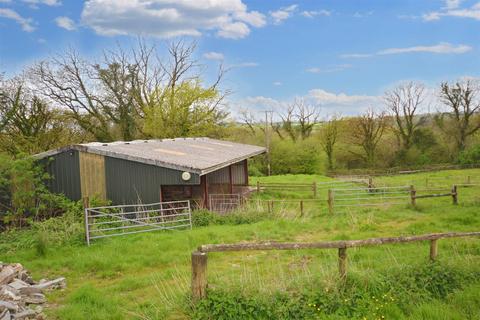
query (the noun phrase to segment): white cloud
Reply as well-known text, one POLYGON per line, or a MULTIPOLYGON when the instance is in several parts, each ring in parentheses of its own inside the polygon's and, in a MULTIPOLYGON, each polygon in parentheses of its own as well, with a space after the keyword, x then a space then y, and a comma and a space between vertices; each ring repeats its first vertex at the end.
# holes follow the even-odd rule
POLYGON ((441 19, 443 17, 447 17, 468 18, 478 20, 480 20, 480 1, 468 8, 460 8, 461 1, 457 0, 447 0, 444 7, 442 7, 439 11, 435 11, 424 14, 422 17, 424 21, 433 21, 441 19))
POLYGON ((331 11, 325 10, 313 10, 311 11, 304 11, 300 14, 303 16, 309 18, 313 18, 316 16, 329 16, 331 15, 331 11))
POLYGON ((276 86, 281 86, 282 84, 282 82, 278 81, 273 82, 273 85, 276 86))
POLYGON ((341 55, 342 58, 365 58, 373 56, 384 55, 388 55, 410 53, 421 53, 448 54, 462 54, 472 50, 472 47, 465 45, 453 45, 449 43, 438 43, 440 44, 429 46, 417 46, 401 48, 390 48, 378 51, 376 53, 358 54, 359 53, 341 55))
POLYGON ((318 103, 322 105, 331 106, 344 105, 351 105, 353 106, 358 104, 362 105, 366 105, 378 103, 381 98, 377 96, 361 95, 350 95, 343 93, 336 94, 322 89, 313 89, 308 92, 308 96, 314 99, 318 103))
POLYGON ((296 11, 298 6, 297 4, 294 4, 287 7, 283 7, 275 11, 270 12, 270 16, 274 19, 274 24, 280 24, 285 20, 291 17, 292 14, 296 11))
POLYGON ((57 6, 61 5, 61 1, 57 0, 21 0, 24 2, 31 5, 33 8, 37 8, 38 5, 57 6))
POLYGON ((63 16, 55 18, 55 21, 57 25, 58 26, 69 31, 72 31, 76 29, 76 27, 75 22, 71 19, 67 17, 63 16))
POLYGON ((459 7, 461 3, 462 0, 446 0, 445 3, 445 9, 455 9, 459 7))
POLYGON ((468 52, 472 49, 470 46, 464 45, 460 45, 456 46, 448 43, 439 43, 441 44, 430 46, 418 46, 403 48, 393 48, 382 50, 377 53, 379 55, 396 54, 407 53, 422 52, 426 52, 440 54, 460 54, 468 52))
POLYGON ((1 17, 13 20, 17 22, 25 32, 32 32, 36 29, 33 25, 33 20, 29 18, 25 18, 20 15, 15 11, 11 9, 5 8, 0 8, 0 17, 1 17))
POLYGON ((342 71, 344 70, 352 67, 352 65, 348 64, 340 64, 342 65, 337 65, 324 68, 313 67, 311 68, 306 69, 306 72, 313 73, 329 73, 342 71))
POLYGON ((363 18, 373 15, 374 12, 373 11, 369 11, 367 12, 355 12, 353 15, 353 17, 358 18, 363 18))
MULTIPOLYGON (((359 95, 351 95, 344 93, 335 93, 327 91, 323 89, 312 89, 306 94, 289 99, 281 100, 264 96, 247 97, 231 103, 232 109, 232 114, 234 117, 240 113, 240 110, 248 110, 254 114, 260 119, 265 115, 261 113, 266 110, 270 110, 276 113, 284 111, 288 105, 296 99, 300 99, 310 104, 318 106, 322 110, 322 114, 326 114, 337 113, 343 115, 357 115, 369 108, 379 109, 383 108, 383 100, 381 96, 359 95)), ((278 119, 278 115, 274 114, 274 118, 278 119)))
POLYGON ((220 30, 217 33, 218 36, 225 38, 236 39, 240 39, 245 37, 250 33, 250 29, 245 23, 241 22, 232 22, 234 23, 229 23, 222 26, 220 30))
POLYGON ((255 62, 243 62, 241 63, 233 64, 226 67, 231 68, 238 68, 251 67, 255 67, 259 66, 259 64, 255 62))
POLYGON ((224 56, 223 54, 218 52, 215 52, 211 51, 213 52, 208 52, 204 54, 203 55, 204 58, 210 60, 224 60, 224 56))
POLYGON ((221 1, 203 0, 190 1, 186 0, 131 0, 127 1, 109 0, 88 0, 84 5, 82 13, 82 23, 94 29, 98 34, 110 36, 119 35, 150 35, 162 38, 166 38, 178 36, 200 36, 206 31, 214 31, 218 37, 237 39, 246 37, 250 32, 251 27, 262 27, 266 24, 265 17, 262 13, 255 11, 248 11, 247 6, 240 0, 225 0, 221 1))

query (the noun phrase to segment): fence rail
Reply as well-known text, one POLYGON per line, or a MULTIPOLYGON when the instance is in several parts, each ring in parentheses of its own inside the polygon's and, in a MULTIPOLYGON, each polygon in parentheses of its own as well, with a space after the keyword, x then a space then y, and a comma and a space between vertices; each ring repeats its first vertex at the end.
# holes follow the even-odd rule
POLYGON ((126 205, 91 207, 90 208, 88 198, 84 198, 84 211, 86 242, 90 245, 91 240, 103 238, 162 230, 169 230, 187 228, 192 228, 191 204, 189 200, 181 201, 171 201, 148 204, 126 205))
POLYGON ((432 261, 436 260, 438 253, 438 240, 441 239, 467 237, 475 237, 480 236, 480 232, 467 232, 463 233, 457 232, 451 232, 447 233, 437 233, 413 236, 374 238, 359 240, 346 240, 319 242, 304 243, 300 242, 275 242, 249 243, 225 244, 209 244, 199 246, 197 251, 193 252, 191 256, 192 272, 192 280, 191 285, 193 301, 206 297, 207 279, 207 260, 209 252, 253 251, 258 250, 288 250, 311 249, 338 249, 338 263, 340 278, 345 280, 347 272, 347 248, 383 245, 388 244, 430 241, 430 246, 429 257, 432 261))
POLYGON ((458 204, 458 189, 455 184, 451 189, 445 188, 433 188, 417 189, 412 185, 410 186, 398 186, 382 187, 360 188, 346 188, 330 189, 328 192, 328 199, 327 201, 329 213, 333 214, 336 207, 378 206, 400 204, 406 204, 410 203, 412 206, 416 206, 416 199, 443 197, 452 197, 453 204, 458 204))

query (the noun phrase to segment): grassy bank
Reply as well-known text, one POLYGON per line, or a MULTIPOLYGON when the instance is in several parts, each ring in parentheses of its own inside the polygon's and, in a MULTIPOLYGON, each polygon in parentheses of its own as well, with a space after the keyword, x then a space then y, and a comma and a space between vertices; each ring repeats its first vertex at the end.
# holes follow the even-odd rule
MULTIPOLYGON (((350 209, 332 216, 313 203, 302 218, 292 206, 291 214, 242 213, 238 218, 214 221, 208 214, 199 213, 196 219, 198 226, 193 231, 148 233, 98 241, 88 248, 77 240, 58 245, 48 245, 39 251, 37 236, 27 231, 0 239, 0 260, 23 263, 38 278, 62 276, 67 277, 68 287, 65 292, 53 292, 49 298, 53 305, 48 312, 53 319, 171 319, 204 318, 219 319, 219 314, 236 318, 254 319, 295 314, 304 318, 321 319, 377 318, 382 316, 392 319, 407 317, 418 319, 473 319, 479 312, 480 239, 453 239, 439 241, 439 261, 433 265, 428 262, 428 244, 424 243, 353 249, 349 251, 349 278, 346 286, 340 286, 337 277, 336 250, 306 250, 275 252, 214 253, 209 255, 210 298, 194 310, 189 300, 190 254, 200 244, 271 240, 282 241, 312 241, 350 239, 455 231, 480 231, 480 218, 478 214, 480 199, 479 188, 460 189, 459 206, 452 206, 450 199, 424 199, 416 209, 406 205, 376 208, 350 209), (383 295, 390 299, 384 313, 368 313, 383 304, 383 295), (22 241, 26 244, 15 249, 14 241, 22 241)), ((325 181, 329 178, 314 176, 280 176, 259 179, 296 182, 325 181)), ((403 184, 406 176, 388 177, 392 183, 403 184)), ((258 196, 266 199, 275 195, 266 193, 258 196)), ((471 175, 479 175, 480 170, 471 170, 471 175)), ((290 194, 293 199, 302 195, 290 194)), ((417 179, 425 179, 420 173, 417 179)), ((445 177, 452 172, 444 172, 445 177)))

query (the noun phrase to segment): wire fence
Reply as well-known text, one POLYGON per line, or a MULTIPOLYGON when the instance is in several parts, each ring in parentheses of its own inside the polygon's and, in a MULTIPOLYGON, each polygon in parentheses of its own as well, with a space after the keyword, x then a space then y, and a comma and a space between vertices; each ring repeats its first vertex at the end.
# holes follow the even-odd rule
POLYGON ((242 194, 209 194, 209 206, 210 210, 221 214, 225 214, 234 210, 240 207, 244 201, 244 198, 242 194))
POLYGON ((378 206, 398 204, 407 204, 410 198, 411 188, 410 186, 396 186, 394 187, 349 188, 339 188, 330 190, 328 199, 329 209, 331 213, 337 207, 350 207, 378 206))

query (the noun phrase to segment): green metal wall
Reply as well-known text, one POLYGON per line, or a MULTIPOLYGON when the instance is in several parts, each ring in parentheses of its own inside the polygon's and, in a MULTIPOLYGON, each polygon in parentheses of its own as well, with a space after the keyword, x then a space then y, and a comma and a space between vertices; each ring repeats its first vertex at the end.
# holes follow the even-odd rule
POLYGON ((76 201, 81 199, 81 191, 79 165, 79 156, 78 151, 73 150, 61 153, 39 161, 45 166, 46 171, 50 175, 50 179, 46 183, 48 188, 51 192, 63 194, 68 198, 76 201))
POLYGON ((182 171, 171 169, 120 159, 109 157, 105 157, 105 169, 107 198, 111 200, 115 204, 154 203, 160 201, 160 185, 196 185, 200 184, 200 176, 194 173, 189 181, 183 181, 181 178, 182 171))

